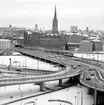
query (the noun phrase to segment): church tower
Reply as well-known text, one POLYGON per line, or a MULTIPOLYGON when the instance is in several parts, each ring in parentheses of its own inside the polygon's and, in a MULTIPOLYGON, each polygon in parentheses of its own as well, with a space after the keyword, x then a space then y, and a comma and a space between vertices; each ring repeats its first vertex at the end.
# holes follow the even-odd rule
POLYGON ((55 10, 54 15, 52 28, 52 34, 58 34, 58 22, 56 10, 56 6, 55 5, 55 10))

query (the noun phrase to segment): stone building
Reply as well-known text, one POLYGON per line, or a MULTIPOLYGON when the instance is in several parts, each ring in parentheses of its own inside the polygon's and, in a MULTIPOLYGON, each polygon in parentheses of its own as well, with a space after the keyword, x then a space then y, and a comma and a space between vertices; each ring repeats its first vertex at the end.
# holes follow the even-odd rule
POLYGON ((11 40, 7 39, 0 39, 0 49, 7 49, 7 50, 11 49, 11 40))
POLYGON ((93 47, 93 51, 103 51, 103 43, 98 39, 94 39, 93 41, 92 39, 93 47))
POLYGON ((92 51, 93 51, 93 45, 92 41, 88 40, 82 40, 79 44, 79 51, 89 51, 87 52, 92 51))

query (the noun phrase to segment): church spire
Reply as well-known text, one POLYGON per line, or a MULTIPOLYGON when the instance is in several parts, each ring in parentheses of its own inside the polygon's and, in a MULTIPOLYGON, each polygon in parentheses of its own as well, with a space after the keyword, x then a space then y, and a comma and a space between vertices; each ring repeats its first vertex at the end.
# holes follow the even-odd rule
POLYGON ((58 34, 58 22, 56 10, 56 6, 55 4, 55 9, 53 22, 52 29, 52 34, 58 34))
POLYGON ((56 8, 56 4, 55 6, 55 10, 54 15, 54 19, 57 19, 57 15, 56 8))

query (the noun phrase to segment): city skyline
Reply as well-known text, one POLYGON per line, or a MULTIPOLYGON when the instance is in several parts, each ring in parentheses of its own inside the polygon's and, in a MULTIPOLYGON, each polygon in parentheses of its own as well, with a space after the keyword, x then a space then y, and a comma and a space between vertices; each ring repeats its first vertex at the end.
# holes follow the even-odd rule
POLYGON ((4 0, 0 1, 0 27, 4 26, 8 26, 10 24, 13 26, 31 28, 35 28, 35 24, 38 24, 38 27, 44 28, 45 30, 50 29, 52 29, 52 24, 54 13, 54 8, 56 4, 57 10, 57 14, 59 30, 63 29, 66 30, 70 30, 70 26, 78 26, 80 30, 81 29, 86 29, 84 28, 89 27, 89 29, 93 29, 95 30, 99 29, 100 30, 104 30, 104 9, 103 5, 104 1, 102 0, 4 0))

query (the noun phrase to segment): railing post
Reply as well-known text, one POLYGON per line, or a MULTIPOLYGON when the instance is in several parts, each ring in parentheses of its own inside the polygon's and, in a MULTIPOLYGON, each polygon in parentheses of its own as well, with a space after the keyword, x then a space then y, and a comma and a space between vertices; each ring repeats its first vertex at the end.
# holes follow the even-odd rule
POLYGON ((62 79, 59 79, 59 86, 62 86, 62 79))
POLYGON ((94 105, 98 104, 97 103, 97 90, 95 88, 94 93, 94 105))
POLYGON ((44 91, 44 82, 41 82, 40 85, 40 91, 44 91))

